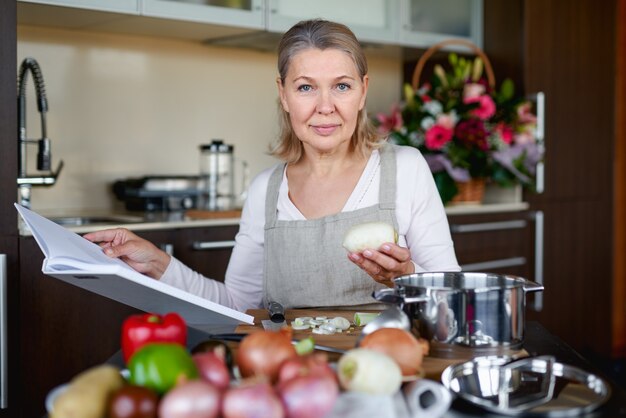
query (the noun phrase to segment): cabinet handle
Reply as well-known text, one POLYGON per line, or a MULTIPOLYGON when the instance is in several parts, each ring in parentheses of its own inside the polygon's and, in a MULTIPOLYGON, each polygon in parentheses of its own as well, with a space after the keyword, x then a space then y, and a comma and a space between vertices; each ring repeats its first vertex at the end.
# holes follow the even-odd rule
MULTIPOLYGON (((535 133, 536 141, 540 152, 545 155, 545 94, 542 92, 538 92, 527 97, 531 100, 534 100, 536 104, 537 122, 535 133)), ((543 193, 545 189, 545 166, 543 161, 539 161, 536 166, 536 174, 535 178, 536 180, 535 193, 543 193)))
POLYGON ((171 256, 175 255, 174 254, 174 245, 169 243, 163 243, 159 245, 159 248, 167 254, 171 256))
POLYGON ((487 271, 493 269, 510 267, 524 265, 527 261, 525 257, 511 257, 513 258, 500 259, 461 265, 462 271, 487 271))
MULTIPOLYGON (((544 215, 543 211, 535 211, 532 215, 535 221, 535 268, 534 281, 544 286, 543 268, 544 248, 543 250, 544 242, 544 215)), ((543 292, 537 292, 534 296, 534 302, 532 308, 533 310, 538 312, 542 311, 543 305, 543 292)))
POLYGON ((509 220, 511 221, 492 222, 468 224, 450 224, 450 231, 453 233, 468 233, 489 231, 513 229, 521 229, 527 226, 527 220, 509 220))
POLYGON ((204 242, 194 241, 192 244, 192 248, 195 250, 221 249, 234 248, 236 240, 227 240, 225 241, 214 241, 204 242))
POLYGON ((4 409, 8 408, 8 373, 7 366, 8 364, 7 353, 8 346, 7 335, 7 262, 5 254, 0 254, 0 409, 4 409))

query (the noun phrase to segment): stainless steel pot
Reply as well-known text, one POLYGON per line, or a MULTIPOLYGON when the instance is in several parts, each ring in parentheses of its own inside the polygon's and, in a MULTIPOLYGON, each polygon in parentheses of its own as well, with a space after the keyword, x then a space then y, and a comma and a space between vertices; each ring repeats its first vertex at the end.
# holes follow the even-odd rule
POLYGON ((515 349, 520 347, 524 339, 526 293, 543 290, 543 286, 520 277, 487 273, 439 272, 437 273, 418 273, 399 277, 394 280, 394 288, 384 289, 375 292, 373 296, 379 301, 398 304, 408 316, 412 324, 412 330, 417 336, 442 343, 470 347, 504 347, 515 349))

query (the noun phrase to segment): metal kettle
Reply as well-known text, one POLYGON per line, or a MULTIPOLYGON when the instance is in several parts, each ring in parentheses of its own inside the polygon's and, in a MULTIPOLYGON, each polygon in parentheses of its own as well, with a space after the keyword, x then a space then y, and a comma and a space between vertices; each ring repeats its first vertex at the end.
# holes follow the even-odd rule
POLYGON ((200 145, 200 186, 199 208, 214 211, 221 211, 232 210, 240 207, 245 197, 248 176, 247 163, 242 160, 236 160, 234 156, 234 146, 226 143, 220 139, 213 139, 211 143, 200 145), (241 190, 235 191, 235 173, 236 165, 241 165, 241 190))

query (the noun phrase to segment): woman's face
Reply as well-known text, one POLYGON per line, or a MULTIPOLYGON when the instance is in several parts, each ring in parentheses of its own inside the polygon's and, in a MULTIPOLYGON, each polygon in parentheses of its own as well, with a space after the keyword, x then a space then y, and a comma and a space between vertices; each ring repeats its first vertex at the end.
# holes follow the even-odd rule
POLYGON ((283 85, 278 78, 279 93, 282 106, 289 115, 294 132, 304 145, 305 151, 315 151, 319 153, 327 153, 332 152, 343 146, 347 147, 356 127, 358 113, 364 106, 367 92, 368 76, 361 79, 354 63, 347 53, 334 49, 307 49, 295 55, 292 59, 283 85))

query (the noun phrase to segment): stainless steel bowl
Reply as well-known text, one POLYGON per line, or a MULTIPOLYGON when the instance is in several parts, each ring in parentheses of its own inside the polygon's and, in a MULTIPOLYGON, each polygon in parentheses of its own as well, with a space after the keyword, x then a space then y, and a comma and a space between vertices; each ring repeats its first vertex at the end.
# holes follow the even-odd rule
POLYGON ((609 384, 601 378, 576 367, 556 362, 552 356, 526 357, 515 360, 506 356, 488 356, 476 358, 470 361, 449 366, 442 374, 442 384, 457 396, 468 402, 495 413, 509 415, 528 415, 558 417, 578 416, 592 411, 609 399, 611 393, 609 384))

